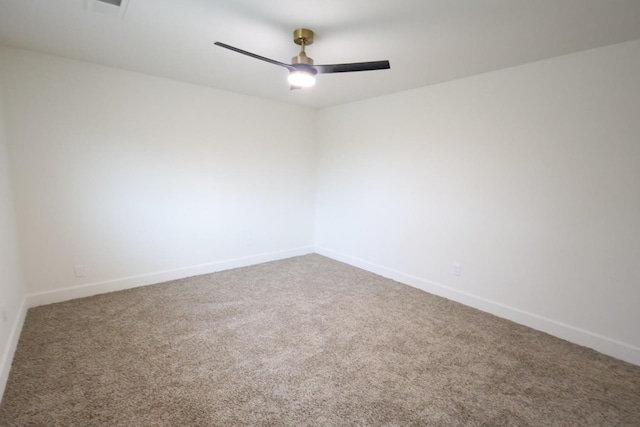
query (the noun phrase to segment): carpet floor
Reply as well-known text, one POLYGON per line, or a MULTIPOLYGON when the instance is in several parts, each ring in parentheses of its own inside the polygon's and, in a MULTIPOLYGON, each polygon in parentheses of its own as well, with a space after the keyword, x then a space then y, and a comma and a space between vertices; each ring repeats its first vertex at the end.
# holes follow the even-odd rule
POLYGON ((318 255, 299 257, 29 309, 0 408, 0 426, 390 426, 640 426, 640 368, 505 320, 318 255))

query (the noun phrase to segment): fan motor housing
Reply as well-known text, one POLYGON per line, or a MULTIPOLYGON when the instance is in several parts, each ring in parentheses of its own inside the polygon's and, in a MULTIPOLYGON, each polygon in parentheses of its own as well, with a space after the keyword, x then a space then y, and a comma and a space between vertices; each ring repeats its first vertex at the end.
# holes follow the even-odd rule
POLYGON ((293 59, 291 60, 292 64, 305 64, 311 66, 315 63, 314 62, 313 59, 308 57, 304 52, 300 52, 300 54, 291 58, 293 59))

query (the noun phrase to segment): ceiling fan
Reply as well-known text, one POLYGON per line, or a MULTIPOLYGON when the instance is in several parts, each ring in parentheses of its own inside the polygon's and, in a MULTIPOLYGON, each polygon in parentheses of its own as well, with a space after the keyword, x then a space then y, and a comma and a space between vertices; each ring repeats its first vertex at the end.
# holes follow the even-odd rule
POLYGON ((315 85, 315 74, 321 74, 365 71, 390 69, 390 64, 388 60, 367 62, 341 64, 321 65, 314 65, 313 59, 307 56, 305 52, 305 47, 312 44, 314 39, 314 34, 312 30, 302 28, 294 30, 293 35, 294 43, 301 46, 301 52, 292 58, 292 64, 287 64, 274 60, 219 42, 213 44, 236 52, 257 59, 283 67, 288 69, 290 73, 288 79, 292 89, 299 89, 315 85))

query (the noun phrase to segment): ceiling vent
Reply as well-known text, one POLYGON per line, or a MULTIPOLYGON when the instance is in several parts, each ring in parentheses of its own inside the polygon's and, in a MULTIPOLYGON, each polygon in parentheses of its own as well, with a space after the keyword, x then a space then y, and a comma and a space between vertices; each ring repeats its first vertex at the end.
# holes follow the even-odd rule
POLYGON ((98 1, 112 5, 119 7, 121 6, 122 0, 96 0, 98 1))
POLYGON ((119 17, 117 18, 123 19, 126 12, 129 0, 84 0, 84 8, 87 12, 91 12, 109 16, 119 17))

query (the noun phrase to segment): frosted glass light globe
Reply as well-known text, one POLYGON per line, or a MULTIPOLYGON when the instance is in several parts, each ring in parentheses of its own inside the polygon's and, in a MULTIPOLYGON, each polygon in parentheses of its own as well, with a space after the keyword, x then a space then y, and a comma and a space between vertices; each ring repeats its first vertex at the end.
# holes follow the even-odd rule
POLYGON ((301 87, 312 87, 315 83, 315 77, 311 74, 305 71, 291 71, 288 77, 288 81, 292 86, 301 87))

